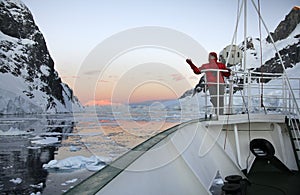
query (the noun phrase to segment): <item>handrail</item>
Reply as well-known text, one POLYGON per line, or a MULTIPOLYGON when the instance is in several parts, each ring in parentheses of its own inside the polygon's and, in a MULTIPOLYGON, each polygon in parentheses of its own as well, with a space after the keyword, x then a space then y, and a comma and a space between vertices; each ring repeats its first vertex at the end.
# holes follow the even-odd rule
MULTIPOLYGON (((220 74, 217 74, 218 78, 216 83, 211 82, 209 83, 206 82, 206 85, 215 84, 219 87, 221 85, 227 86, 227 91, 224 95, 225 102, 224 107, 219 107, 220 103, 218 97, 217 102, 217 106, 216 110, 218 111, 221 109, 227 109, 226 114, 237 114, 246 110, 242 107, 247 108, 248 111, 252 113, 256 112, 260 112, 264 109, 268 114, 275 114, 282 113, 286 115, 290 118, 299 118, 299 111, 297 105, 297 100, 300 101, 300 78, 290 78, 290 82, 297 82, 294 89, 291 87, 289 90, 290 85, 286 85, 286 79, 285 74, 275 73, 277 74, 266 73, 250 72, 241 72, 235 71, 229 80, 223 84, 219 82, 219 78, 220 74), (264 94, 262 94, 260 88, 262 82, 267 80, 271 81, 264 84, 264 94), (261 107, 261 94, 266 99, 266 102, 263 109, 261 107), (291 90, 295 91, 299 91, 297 95, 289 93, 291 90), (264 75, 262 80, 261 74, 264 75), (232 93, 228 93, 228 91, 232 93)), ((211 106, 207 102, 208 95, 206 92, 204 95, 206 99, 205 110, 206 117, 211 106)), ((214 71, 219 73, 222 72, 227 72, 227 70, 213 69, 206 69, 201 72, 210 72, 214 71)), ((214 95, 211 97, 221 95, 218 90, 216 95, 214 95)), ((217 116, 219 115, 219 112, 216 112, 217 116)), ((299 134, 300 136, 300 129, 299 134)))
MULTIPOLYGON (((228 72, 228 70, 220 69, 203 69, 205 70, 201 70, 201 72, 205 72, 203 73, 210 72, 217 72, 217 81, 216 83, 212 82, 207 82, 206 75, 205 73, 205 79, 207 85, 212 85, 216 84, 217 86, 217 94, 215 95, 211 95, 210 93, 210 97, 216 97, 223 96, 224 98, 224 94, 220 95, 220 85, 225 85, 225 83, 220 83, 220 73, 223 72, 228 72)), ((217 116, 217 118, 220 114, 220 110, 222 110, 221 114, 222 112, 222 115, 224 110, 224 106, 221 106, 220 108, 220 98, 217 98, 217 104, 216 109, 215 107, 217 113, 215 113, 217 116)), ((207 118, 207 107, 208 109, 207 102, 207 94, 205 97, 206 110, 205 108, 205 115, 207 118)), ((223 102, 222 105, 224 105, 223 102)), ((205 91, 207 91, 206 89, 205 91)))

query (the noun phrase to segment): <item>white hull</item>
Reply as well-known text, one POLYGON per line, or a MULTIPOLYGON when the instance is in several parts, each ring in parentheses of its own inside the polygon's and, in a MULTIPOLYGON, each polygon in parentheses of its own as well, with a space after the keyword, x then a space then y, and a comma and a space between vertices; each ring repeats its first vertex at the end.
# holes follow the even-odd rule
MULTIPOLYGON (((177 130, 155 145, 149 150, 142 155, 102 188, 97 194, 183 194, 210 194, 209 190, 212 185, 217 174, 219 172, 223 179, 229 175, 240 175, 245 177, 241 170, 247 168, 247 162, 248 155, 250 155, 249 164, 255 157, 249 153, 249 136, 247 115, 234 115, 230 116, 220 116, 219 121, 193 121, 181 125, 177 130), (224 151, 224 145, 226 134, 226 128, 228 128, 227 132, 226 145, 224 151), (237 125, 237 130, 235 133, 233 124, 237 125), (236 143, 239 143, 239 147, 236 147, 236 143), (235 136, 238 135, 238 142, 235 136)), ((258 138, 264 138, 271 142, 275 147, 277 157, 289 168, 293 170, 298 170, 293 153, 288 154, 283 151, 292 151, 292 147, 287 130, 285 129, 284 116, 280 115, 251 115, 251 139, 258 138)), ((139 151, 134 152, 139 153, 139 151)))

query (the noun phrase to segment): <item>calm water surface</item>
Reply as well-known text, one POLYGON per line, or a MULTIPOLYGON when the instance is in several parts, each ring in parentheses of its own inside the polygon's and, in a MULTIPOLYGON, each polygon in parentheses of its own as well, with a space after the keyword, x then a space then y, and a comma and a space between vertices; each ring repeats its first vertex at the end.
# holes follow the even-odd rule
POLYGON ((95 172, 83 168, 79 169, 65 170, 57 169, 44 169, 42 166, 52 160, 61 160, 75 156, 82 156, 86 157, 97 156, 105 157, 112 160, 155 134, 179 123, 182 119, 177 111, 164 111, 162 112, 152 111, 144 112, 143 108, 135 107, 125 110, 113 110, 106 108, 99 108, 99 110, 76 114, 36 115, 0 116, 0 190, 1 194, 29 194, 33 193, 52 194, 61 194, 95 172), (49 138, 57 140, 53 143, 46 143, 42 144, 40 140, 47 140, 49 138))

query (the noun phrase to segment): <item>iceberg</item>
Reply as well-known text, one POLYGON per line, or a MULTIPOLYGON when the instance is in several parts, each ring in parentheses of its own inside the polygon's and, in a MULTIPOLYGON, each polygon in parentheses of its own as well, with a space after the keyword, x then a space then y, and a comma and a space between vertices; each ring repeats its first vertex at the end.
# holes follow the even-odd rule
POLYGON ((89 157, 79 156, 73 156, 65 159, 59 160, 52 160, 46 164, 43 165, 43 168, 46 169, 66 170, 78 169, 85 168, 88 170, 92 171, 96 171, 102 169, 106 164, 106 162, 110 161, 110 159, 105 157, 92 156, 88 158, 89 157))

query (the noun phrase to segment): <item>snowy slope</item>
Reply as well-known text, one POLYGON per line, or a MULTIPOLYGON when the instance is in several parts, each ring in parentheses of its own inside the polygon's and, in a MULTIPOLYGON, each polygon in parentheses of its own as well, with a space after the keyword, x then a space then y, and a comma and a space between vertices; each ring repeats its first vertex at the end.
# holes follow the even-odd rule
MULTIPOLYGON (((258 68, 261 66, 260 57, 260 43, 258 39, 252 39, 252 41, 254 48, 252 49, 248 49, 247 52, 247 63, 247 68, 258 68)), ((276 41, 275 45, 278 51, 281 51, 290 46, 295 44, 300 45, 300 40, 298 36, 300 35, 300 24, 297 25, 297 26, 291 34, 285 39, 276 41)), ((276 51, 273 44, 266 41, 268 40, 265 39, 263 40, 262 41, 262 48, 263 52, 262 59, 262 64, 267 64, 265 63, 276 56, 276 51)))
POLYGON ((0 114, 44 113, 70 112, 82 110, 82 106, 69 87, 62 82, 57 72, 54 68, 54 63, 48 51, 43 35, 35 24, 31 13, 24 3, 18 0, 0 0, 0 59, 0 114))

